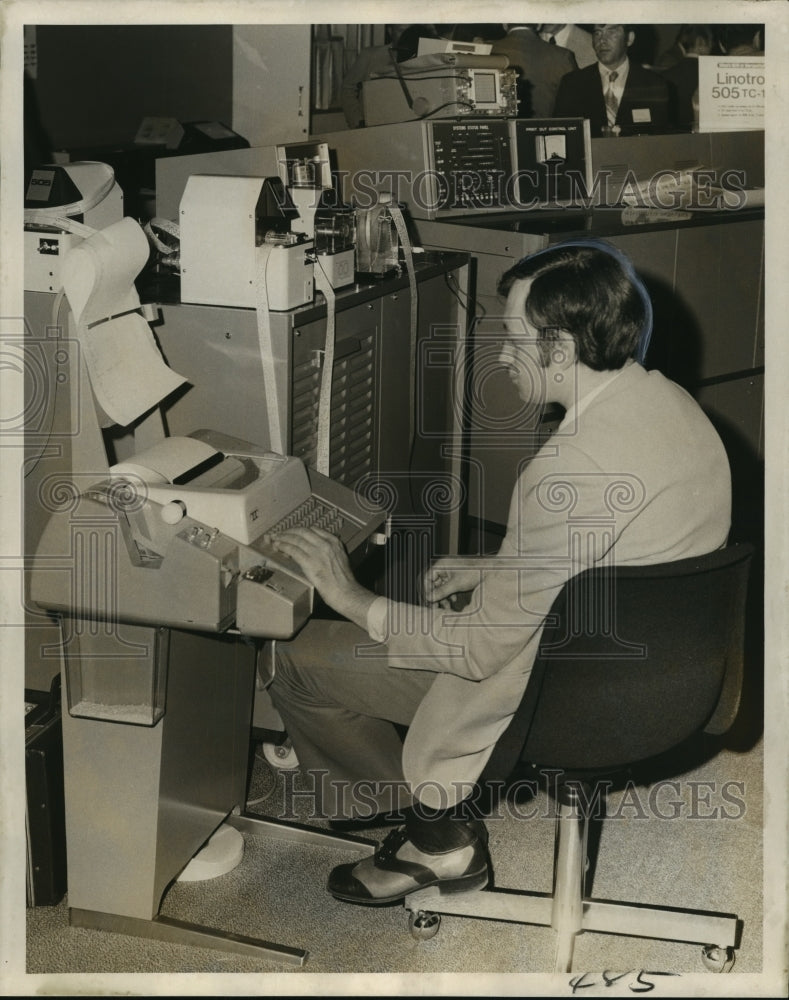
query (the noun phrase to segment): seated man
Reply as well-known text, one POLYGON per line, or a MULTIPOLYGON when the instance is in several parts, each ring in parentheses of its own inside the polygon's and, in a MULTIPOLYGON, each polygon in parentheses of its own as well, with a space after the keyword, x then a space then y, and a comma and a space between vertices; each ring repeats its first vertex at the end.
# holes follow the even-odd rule
POLYGON ((524 401, 561 404, 567 410, 559 429, 520 472, 512 497, 506 535, 496 556, 439 558, 425 574, 426 607, 399 604, 365 590, 354 578, 340 543, 322 530, 296 529, 279 536, 279 549, 297 561, 328 605, 347 620, 311 621, 293 641, 278 646, 278 668, 270 690, 306 775, 312 775, 320 814, 334 819, 403 811, 405 826, 391 832, 376 855, 334 869, 327 888, 339 899, 368 904, 392 903, 418 888, 438 884, 443 891, 484 887, 490 874, 484 825, 473 811, 479 776, 520 701, 534 661, 545 616, 566 579, 593 565, 658 563, 706 553, 726 544, 730 521, 731 487, 727 458, 721 440, 696 402, 680 387, 633 359, 647 332, 652 307, 627 258, 605 242, 583 241, 555 246, 524 259, 502 277, 499 290, 506 297, 501 358, 524 401), (461 611, 447 607, 451 595, 472 590, 471 602, 461 611), (396 727, 408 727, 403 742, 396 727))
POLYGON ((554 109, 554 117, 582 117, 590 120, 591 137, 665 132, 669 126, 668 112, 669 88, 662 76, 628 59, 628 50, 635 40, 634 32, 629 25, 607 24, 594 24, 592 41, 597 57, 597 63, 568 74, 560 82, 554 109))

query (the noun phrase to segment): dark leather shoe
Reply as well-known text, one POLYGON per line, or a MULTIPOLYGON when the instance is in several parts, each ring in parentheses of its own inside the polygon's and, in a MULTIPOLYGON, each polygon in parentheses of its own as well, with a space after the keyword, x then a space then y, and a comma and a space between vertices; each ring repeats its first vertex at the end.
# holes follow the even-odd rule
MULTIPOLYGON (((393 813, 377 813, 373 816, 369 816, 364 819, 329 819, 329 829, 336 833, 364 833, 368 830, 376 830, 383 826, 402 826, 405 817, 401 811, 393 813)), ((466 819, 457 821, 466 824, 479 838, 487 847, 488 839, 488 829, 482 819, 466 819)))
POLYGON ((489 833, 485 823, 480 819, 470 819, 464 821, 474 834, 480 838, 485 846, 488 846, 489 837, 489 833))
POLYGON ((428 853, 419 850, 408 837, 405 827, 391 832, 375 854, 358 862, 337 866, 330 874, 327 888, 336 899, 367 905, 385 905, 401 901, 409 893, 431 886, 438 886, 443 894, 485 888, 490 878, 490 864, 486 847, 481 838, 475 835, 463 846, 441 853, 428 853))
POLYGON ((354 833, 387 826, 401 826, 406 818, 402 812, 387 813, 376 813, 369 817, 348 819, 330 820, 328 825, 333 832, 354 833))
MULTIPOLYGON (((371 817, 351 819, 331 820, 327 824, 332 832, 355 834, 387 826, 398 826, 403 825, 406 816, 401 812, 387 813, 377 813, 371 817)), ((488 830, 483 820, 479 819, 469 819, 457 821, 465 823, 487 846, 489 838, 488 830)))

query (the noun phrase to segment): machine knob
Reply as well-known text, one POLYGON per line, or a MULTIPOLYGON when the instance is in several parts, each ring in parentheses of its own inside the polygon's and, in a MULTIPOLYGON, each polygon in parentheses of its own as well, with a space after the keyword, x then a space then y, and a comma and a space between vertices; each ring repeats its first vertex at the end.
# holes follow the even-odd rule
POLYGON ((182 501, 178 500, 169 502, 162 507, 160 514, 163 521, 168 524, 173 525, 177 524, 186 514, 186 506, 182 501))

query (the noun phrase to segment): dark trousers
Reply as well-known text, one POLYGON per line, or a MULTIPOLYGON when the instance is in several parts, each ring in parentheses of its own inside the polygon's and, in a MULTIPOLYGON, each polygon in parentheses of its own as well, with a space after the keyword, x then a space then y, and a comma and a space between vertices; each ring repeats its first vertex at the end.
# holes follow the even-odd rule
POLYGON ((366 633, 350 622, 311 619, 294 640, 276 645, 276 671, 269 691, 297 754, 303 774, 311 781, 315 799, 315 816, 333 819, 366 819, 377 813, 393 812, 413 804, 413 798, 402 773, 402 740, 395 724, 408 727, 417 708, 435 678, 434 672, 389 667, 384 647, 375 645, 366 633))

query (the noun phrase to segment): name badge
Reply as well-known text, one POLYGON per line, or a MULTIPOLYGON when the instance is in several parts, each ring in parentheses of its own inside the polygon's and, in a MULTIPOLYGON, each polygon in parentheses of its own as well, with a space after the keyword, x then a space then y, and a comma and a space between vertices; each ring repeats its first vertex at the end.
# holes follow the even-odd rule
POLYGON ((649 108, 634 108, 632 112, 633 120, 636 123, 651 123, 651 112, 649 108))

